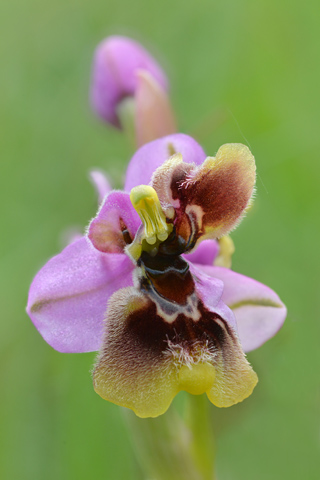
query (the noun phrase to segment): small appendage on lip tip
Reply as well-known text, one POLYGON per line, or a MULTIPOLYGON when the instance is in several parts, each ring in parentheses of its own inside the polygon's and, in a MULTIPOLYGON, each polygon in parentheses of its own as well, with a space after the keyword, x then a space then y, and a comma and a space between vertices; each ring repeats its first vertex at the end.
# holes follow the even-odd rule
POLYGON ((158 241, 162 242, 166 240, 171 232, 173 226, 166 223, 166 217, 163 211, 157 194, 153 187, 145 185, 140 185, 132 189, 130 195, 130 199, 133 206, 139 215, 144 226, 146 240, 149 245, 154 245, 158 241))

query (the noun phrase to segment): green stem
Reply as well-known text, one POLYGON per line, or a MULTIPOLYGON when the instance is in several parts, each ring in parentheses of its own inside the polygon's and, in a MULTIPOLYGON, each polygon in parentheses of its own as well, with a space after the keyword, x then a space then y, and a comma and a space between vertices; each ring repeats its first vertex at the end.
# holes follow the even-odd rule
POLYGON ((117 108, 117 113, 120 120, 121 125, 122 129, 130 144, 135 147, 136 143, 135 120, 135 101, 133 97, 125 97, 120 103, 117 108))
POLYGON ((189 395, 189 399, 187 409, 186 422, 192 433, 192 441, 190 447, 191 454, 203 480, 214 480, 215 445, 212 425, 212 421, 210 417, 210 408, 211 406, 205 394, 200 396, 189 395))
POLYGON ((155 480, 214 480, 214 446, 209 415, 209 402, 205 396, 197 397, 188 395, 185 419, 180 416, 173 406, 162 417, 145 419, 138 418, 134 413, 128 410, 124 410, 124 415, 130 430, 136 457, 144 473, 146 479, 155 480))

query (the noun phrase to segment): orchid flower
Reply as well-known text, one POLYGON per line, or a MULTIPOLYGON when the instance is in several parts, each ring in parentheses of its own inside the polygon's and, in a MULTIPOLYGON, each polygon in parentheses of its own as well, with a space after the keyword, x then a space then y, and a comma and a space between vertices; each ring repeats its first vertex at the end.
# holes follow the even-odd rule
POLYGON ((102 41, 96 49, 94 57, 90 92, 91 104, 94 110, 103 120, 117 128, 126 129, 126 124, 133 121, 136 144, 140 146, 151 140, 176 132, 176 124, 173 112, 167 95, 168 81, 164 72, 156 60, 146 51, 144 47, 132 39, 121 36, 111 36, 102 41), (154 116, 152 112, 158 112, 154 116))
POLYGON ((177 393, 182 390, 197 395, 206 393, 211 402, 220 407, 227 407, 243 400, 251 394, 257 382, 257 376, 248 362, 244 353, 258 347, 276 333, 285 319, 286 309, 276 293, 261 283, 226 268, 212 265, 219 254, 218 238, 227 234, 238 225, 251 202, 255 183, 255 160, 248 148, 240 144, 223 145, 214 157, 208 157, 194 139, 182 134, 175 134, 148 143, 137 151, 128 166, 124 191, 110 191, 104 198, 96 217, 90 223, 86 236, 74 242, 53 258, 38 272, 30 288, 27 310, 34 324, 46 341, 60 352, 80 352, 99 351, 93 375, 94 387, 98 394, 111 402, 130 408, 140 417, 155 417, 164 413, 177 393))

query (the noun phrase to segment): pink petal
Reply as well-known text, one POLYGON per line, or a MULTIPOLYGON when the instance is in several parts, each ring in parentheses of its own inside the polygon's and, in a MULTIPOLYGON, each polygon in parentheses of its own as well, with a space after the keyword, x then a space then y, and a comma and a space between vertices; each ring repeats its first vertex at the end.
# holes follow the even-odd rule
POLYGON ((91 100, 92 106, 96 113, 106 121, 117 127, 121 127, 119 121, 117 114, 117 105, 124 97, 134 95, 137 85, 137 78, 136 74, 139 69, 143 69, 150 73, 163 88, 167 90, 167 79, 163 71, 159 65, 155 60, 140 44, 129 38, 118 36, 111 36, 102 41, 97 47, 94 58, 91 87, 91 100))
POLYGON ((103 330, 103 322, 109 297, 118 289, 132 285, 132 273, 133 265, 127 256, 123 254, 102 254, 90 246, 89 242, 84 237, 64 249, 60 254, 52 258, 38 273, 34 279, 30 288, 27 308, 27 312, 42 336, 52 347, 61 352, 76 353, 95 351, 100 348, 103 330))
POLYGON ((239 335, 244 351, 248 352, 257 348, 275 335, 282 326, 286 317, 287 309, 276 293, 270 288, 255 280, 222 267, 199 266, 202 271, 215 278, 223 281, 224 285, 224 291, 221 299, 233 310, 237 321, 239 335))
POLYGON ((233 313, 223 301, 223 290, 224 286, 222 281, 207 274, 204 266, 190 263, 190 270, 196 283, 196 291, 206 307, 212 312, 216 313, 222 317, 236 332, 237 330, 237 324, 233 313))
POLYGON ((140 218, 131 203, 129 194, 124 192, 117 191, 113 191, 105 198, 97 215, 92 221, 89 227, 88 236, 94 247, 104 253, 122 253, 126 245, 125 239, 123 232, 126 230, 132 241, 141 223, 140 218))
POLYGON ((184 255, 184 258, 189 262, 196 263, 194 264, 210 265, 212 266, 215 259, 219 252, 219 245, 217 241, 208 239, 210 240, 205 240, 199 243, 195 250, 190 253, 184 255))
POLYGON ((99 170, 91 170, 90 173, 90 179, 92 183, 95 188, 98 198, 98 203, 100 204, 103 200, 106 195, 112 190, 110 183, 106 175, 103 171, 99 170))
POLYGON ((148 184, 150 183, 153 172, 175 153, 182 153, 184 162, 199 165, 205 160, 206 156, 201 146, 192 138, 184 134, 173 134, 168 136, 155 140, 141 147, 132 158, 127 169, 125 185, 125 190, 129 191, 134 187, 143 184, 148 184))

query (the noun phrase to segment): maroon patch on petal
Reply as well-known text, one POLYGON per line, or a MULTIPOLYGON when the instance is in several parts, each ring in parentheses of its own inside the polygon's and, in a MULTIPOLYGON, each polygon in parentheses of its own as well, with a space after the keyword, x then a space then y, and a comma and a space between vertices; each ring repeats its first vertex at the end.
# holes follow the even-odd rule
POLYGON ((187 186, 184 192, 189 204, 200 205, 204 212, 203 221, 203 229, 208 225, 211 227, 217 226, 223 223, 233 223, 235 219, 241 216, 249 201, 253 190, 246 188, 245 173, 241 164, 233 163, 223 169, 219 169, 208 172, 197 181, 187 186))
POLYGON ((207 343, 209 347, 221 348, 227 334, 227 330, 220 325, 222 321, 225 328, 227 326, 220 316, 208 311, 199 300, 198 308, 201 314, 200 320, 196 322, 180 313, 174 322, 170 323, 158 315, 155 303, 150 301, 146 307, 140 310, 134 312, 128 316, 124 332, 124 336, 129 343, 134 345, 138 352, 147 349, 153 352, 155 357, 159 357, 166 349, 169 341, 175 344, 179 344, 184 345, 185 349, 189 344, 190 351, 196 342, 200 342, 207 343), (215 322, 219 319, 219 323, 215 322))
POLYGON ((182 186, 186 181, 188 175, 194 166, 184 163, 180 163, 180 164, 176 166, 172 172, 170 187, 172 194, 172 199, 179 199, 180 201, 184 201, 184 195, 182 186))
POLYGON ((178 236, 183 237, 186 243, 186 251, 190 251, 200 237, 211 238, 218 238, 229 233, 232 229, 236 227, 249 204, 253 192, 255 181, 255 163, 254 158, 247 146, 240 144, 227 144, 220 147, 215 158, 209 156, 200 167, 183 163, 180 157, 167 162, 155 172, 153 179, 153 185, 164 205, 172 203, 175 209, 176 214, 174 222, 178 236))

